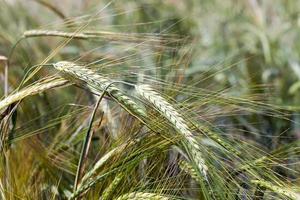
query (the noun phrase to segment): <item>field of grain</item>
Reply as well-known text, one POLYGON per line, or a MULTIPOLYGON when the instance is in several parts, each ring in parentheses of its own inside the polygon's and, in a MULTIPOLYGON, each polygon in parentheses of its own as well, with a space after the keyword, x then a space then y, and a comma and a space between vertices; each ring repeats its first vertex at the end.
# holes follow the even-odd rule
POLYGON ((6 200, 23 199, 59 199, 141 200, 145 199, 166 200, 243 200, 300 199, 300 85, 300 5, 299 1, 261 0, 127 0, 0 0, 0 199, 6 200))

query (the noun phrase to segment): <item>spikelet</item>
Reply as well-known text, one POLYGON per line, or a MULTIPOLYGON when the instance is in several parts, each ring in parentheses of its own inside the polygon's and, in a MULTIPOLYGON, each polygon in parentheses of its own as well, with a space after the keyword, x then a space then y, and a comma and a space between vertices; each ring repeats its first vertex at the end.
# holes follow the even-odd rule
POLYGON ((27 38, 32 37, 50 36, 54 36, 67 38, 82 39, 87 39, 92 36, 88 36, 82 33, 72 33, 60 31, 50 30, 28 30, 30 31, 26 31, 23 33, 23 37, 27 38))
MULTIPOLYGON (((181 160, 180 159, 179 164, 178 162, 180 168, 188 174, 196 181, 200 184, 202 183, 202 181, 198 174, 195 170, 192 165, 191 166, 188 162, 181 160)), ((217 197, 217 194, 214 194, 212 190, 211 189, 210 187, 209 191, 209 195, 215 199, 221 199, 217 197)))
POLYGON ((117 200, 146 200, 144 199, 151 200, 167 200, 172 199, 165 196, 155 193, 139 192, 131 192, 133 193, 128 193, 121 196, 116 199, 117 200))
POLYGON ((250 169, 251 169, 251 167, 256 165, 256 166, 264 162, 268 159, 268 156, 263 156, 259 158, 254 160, 249 163, 247 163, 238 168, 237 172, 242 171, 246 171, 250 169))
POLYGON ((116 147, 107 153, 103 156, 94 164, 93 168, 86 173, 82 178, 81 181, 78 186, 77 190, 72 194, 71 199, 75 198, 76 197, 82 193, 86 191, 100 180, 102 177, 103 176, 99 175, 95 177, 97 171, 108 161, 115 155, 117 155, 122 152, 125 148, 128 148, 137 142, 137 140, 133 140, 135 141, 130 141, 121 145, 116 147))
POLYGON ((15 102, 19 101, 27 97, 27 96, 31 96, 39 93, 42 92, 46 91, 50 89, 55 88, 66 85, 68 82, 69 81, 59 78, 52 78, 36 84, 35 85, 29 86, 15 93, 8 96, 0 102, 0 110, 10 105, 15 102))
POLYGON ((113 194, 115 190, 118 186, 119 184, 122 180, 124 175, 123 173, 119 173, 114 179, 111 183, 104 191, 102 195, 102 199, 100 200, 107 200, 111 199, 111 197, 113 194))
POLYGON ((103 91, 107 89, 107 93, 113 98, 124 108, 129 112, 135 116, 139 118, 145 117, 146 115, 142 108, 141 108, 130 98, 126 95, 119 89, 113 85, 114 81, 100 75, 94 71, 85 67, 81 65, 78 65, 74 63, 65 61, 62 61, 55 64, 54 65, 55 68, 60 71, 67 75, 66 77, 72 81, 77 82, 79 79, 83 84, 94 92, 99 94, 103 92, 103 91))
POLYGON ((261 180, 251 180, 251 183, 256 184, 262 187, 266 187, 265 188, 270 190, 276 193, 287 197, 291 199, 296 200, 300 199, 300 196, 298 195, 294 192, 287 189, 281 188, 283 187, 276 186, 269 182, 261 180))
POLYGON ((69 198, 71 200, 71 199, 75 199, 94 185, 105 178, 106 176, 110 174, 111 173, 104 173, 106 174, 102 174, 98 175, 92 179, 90 179, 83 185, 79 185, 75 192, 73 192, 69 198))
POLYGON ((60 37, 64 38, 84 40, 95 39, 100 39, 108 41, 120 41, 138 43, 151 43, 152 46, 164 45, 164 43, 170 43, 171 41, 176 42, 178 42, 182 40, 181 38, 174 38, 176 37, 170 38, 169 34, 168 37, 164 37, 164 35, 160 34, 159 36, 153 35, 142 34, 138 33, 139 34, 129 33, 122 33, 103 31, 83 31, 79 33, 77 32, 69 32, 53 30, 28 30, 23 33, 23 38, 40 37, 44 37, 48 36, 55 37, 60 37))
POLYGON ((174 127, 186 140, 192 158, 197 165, 200 171, 203 175, 206 180, 207 178, 207 167, 203 158, 201 151, 201 149, 196 139, 195 139, 186 122, 170 103, 169 103, 158 93, 152 89, 149 85, 144 84, 142 85, 137 85, 136 88, 137 93, 154 106, 174 127))
POLYGON ((96 174, 97 170, 101 168, 109 159, 115 155, 116 155, 123 151, 124 149, 129 147, 135 143, 136 142, 130 141, 132 142, 126 143, 116 147, 101 157, 94 165, 92 169, 83 176, 80 183, 78 188, 86 181, 96 174))
POLYGON ((180 160, 178 164, 179 164, 180 168, 188 174, 195 180, 200 183, 201 183, 201 179, 199 177, 197 173, 191 165, 185 161, 180 160))

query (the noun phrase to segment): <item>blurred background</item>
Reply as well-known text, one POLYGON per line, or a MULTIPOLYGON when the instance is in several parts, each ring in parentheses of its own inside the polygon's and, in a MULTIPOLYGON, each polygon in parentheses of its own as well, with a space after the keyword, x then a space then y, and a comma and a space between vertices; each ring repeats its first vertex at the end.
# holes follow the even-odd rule
MULTIPOLYGON (((226 1, 216 0, 207 1, 203 0, 188 1, 176 0, 156 1, 158 0, 120 1, 66 0, 62 1, 32 0, 27 1, 9 0, 1 0, 1 12, 0 55, 8 56, 8 47, 13 45, 22 35, 24 31, 32 29, 73 30, 77 27, 86 24, 91 13, 97 14, 97 18, 92 20, 85 28, 90 29, 120 33, 141 33, 177 35, 185 37, 188 42, 184 45, 180 44, 174 44, 178 50, 176 55, 163 57, 165 65, 173 61, 175 56, 179 57, 188 52, 182 67, 188 80, 198 80, 210 77, 197 86, 215 90, 227 88, 232 95, 249 95, 249 98, 257 98, 290 111, 289 120, 284 122, 280 119, 257 119, 261 117, 248 116, 237 119, 241 125, 248 120, 248 129, 268 135, 278 136, 285 132, 282 137, 287 136, 291 139, 300 137, 298 112, 299 108, 300 70, 299 58, 300 44, 300 4, 296 1, 264 0, 230 0, 226 1), (70 25, 66 26, 66 19, 70 25)), ((55 39, 47 38, 47 40, 38 39, 39 43, 31 41, 23 43, 16 51, 27 51, 24 55, 18 57, 18 53, 14 53, 12 64, 18 60, 25 59, 27 66, 41 62, 51 50, 58 45, 55 39)), ((70 44, 61 51, 66 54, 80 55, 95 46, 81 45, 80 49, 75 45, 70 44)), ((20 66, 10 68, 11 72, 19 75, 10 78, 16 85, 24 72, 20 66)), ((153 57, 144 62, 149 66, 151 62, 155 62, 153 57)))

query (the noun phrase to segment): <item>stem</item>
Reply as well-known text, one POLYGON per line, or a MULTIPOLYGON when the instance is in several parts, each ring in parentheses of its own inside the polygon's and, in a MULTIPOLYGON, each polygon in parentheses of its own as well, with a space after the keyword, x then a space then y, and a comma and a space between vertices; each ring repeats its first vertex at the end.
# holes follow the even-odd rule
POLYGON ((8 62, 7 61, 3 62, 5 63, 4 66, 5 64, 5 68, 4 77, 5 75, 4 80, 4 92, 5 98, 8 94, 8 62))
POLYGON ((3 62, 4 68, 4 96, 6 97, 8 94, 8 61, 7 57, 0 55, 0 65, 2 61, 3 62))
POLYGON ((81 152, 78 164, 76 175, 74 183, 74 193, 77 189, 77 185, 78 187, 79 180, 81 177, 82 169, 84 161, 87 156, 89 148, 92 135, 91 128, 92 130, 92 126, 96 112, 99 106, 101 101, 106 93, 107 89, 113 84, 113 82, 109 84, 102 93, 97 102, 95 106, 92 114, 90 120, 86 136, 83 142, 83 146, 81 152))

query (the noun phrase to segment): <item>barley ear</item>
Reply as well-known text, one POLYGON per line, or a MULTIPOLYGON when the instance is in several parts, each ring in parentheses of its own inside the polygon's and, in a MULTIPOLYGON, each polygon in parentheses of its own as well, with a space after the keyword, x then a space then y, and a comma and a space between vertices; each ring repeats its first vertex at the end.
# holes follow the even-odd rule
POLYGON ((0 111, 4 108, 10 105, 27 97, 27 96, 31 96, 37 94, 41 92, 47 91, 47 90, 67 85, 68 81, 60 78, 53 78, 45 80, 44 81, 31 86, 29 86, 13 94, 7 96, 7 97, 0 101, 0 111))
POLYGON ((107 200, 111 199, 111 197, 114 193, 114 192, 122 180, 124 175, 123 173, 119 173, 110 184, 104 191, 102 195, 102 199, 100 200, 107 200))
POLYGON ((178 164, 179 164, 180 168, 188 174, 195 180, 200 183, 201 183, 201 179, 199 177, 197 173, 194 169, 188 162, 180 160, 178 164))
POLYGON ((149 85, 143 84, 135 87, 138 94, 144 99, 155 107, 158 112, 159 112, 170 122, 180 135, 184 137, 186 141, 185 142, 189 151, 190 157, 198 167, 198 168, 206 180, 207 178, 207 167, 204 160, 199 143, 197 141, 191 131, 186 122, 175 108, 157 92, 152 89, 149 85))
POLYGON ((128 193, 121 196, 116 199, 117 200, 141 200, 145 199, 152 200, 169 200, 172 198, 169 198, 160 194, 155 193, 139 192, 131 192, 133 193, 128 193))
POLYGON ((118 81, 112 80, 103 76, 92 70, 82 65, 78 65, 74 63, 66 61, 62 61, 53 65, 55 69, 68 76, 63 76, 72 81, 77 84, 81 84, 82 87, 87 87, 92 91, 100 95, 106 88, 107 86, 111 85, 107 90, 108 95, 110 96, 117 102, 125 109, 130 113, 138 118, 142 118, 146 116, 146 114, 140 106, 128 96, 113 84, 111 84, 118 81))
POLYGON ((287 197, 291 199, 296 200, 300 198, 300 195, 298 195, 294 192, 290 190, 283 188, 279 186, 276 186, 269 182, 262 180, 251 180, 251 183, 255 184, 270 190, 276 193, 287 197))
POLYGON ((36 37, 51 36, 67 38, 81 39, 85 40, 89 38, 90 37, 82 33, 72 33, 60 31, 52 30, 28 30, 23 33, 23 37, 25 38, 36 37))

